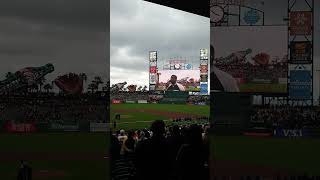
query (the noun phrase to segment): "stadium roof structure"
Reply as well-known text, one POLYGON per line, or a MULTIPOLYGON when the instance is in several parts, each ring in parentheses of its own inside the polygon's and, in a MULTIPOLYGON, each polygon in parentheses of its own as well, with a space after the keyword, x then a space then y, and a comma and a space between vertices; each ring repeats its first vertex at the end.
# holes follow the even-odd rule
POLYGON ((192 0, 188 1, 184 0, 143 0, 145 1, 169 7, 187 12, 202 16, 209 18, 210 18, 210 1, 208 0, 192 0))

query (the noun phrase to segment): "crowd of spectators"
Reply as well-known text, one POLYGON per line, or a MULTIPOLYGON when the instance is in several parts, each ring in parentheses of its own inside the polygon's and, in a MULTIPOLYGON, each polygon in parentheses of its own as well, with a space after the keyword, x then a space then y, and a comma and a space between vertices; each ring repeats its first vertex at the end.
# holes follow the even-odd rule
POLYGON ((250 82, 256 79, 261 79, 268 80, 271 82, 277 82, 278 84, 278 79, 281 78, 286 78, 287 76, 287 65, 283 63, 279 63, 272 65, 254 65, 248 62, 245 63, 237 62, 231 64, 229 63, 222 63, 222 62, 218 64, 215 64, 216 67, 223 71, 228 73, 234 77, 234 78, 238 78, 248 81, 246 82, 250 82))
POLYGON ((175 125, 166 127, 164 121, 160 120, 156 120, 152 124, 150 129, 146 129, 126 132, 123 129, 112 134, 111 146, 112 180, 120 180, 124 179, 131 180, 181 180, 208 179, 209 174, 208 165, 209 152, 208 139, 208 125, 199 125, 195 124, 182 126, 175 125))
POLYGON ((93 122, 99 122, 106 121, 107 117, 106 110, 107 105, 104 99, 100 99, 83 97, 75 97, 71 98, 57 97, 36 98, 32 97, 25 98, 17 97, 9 97, 7 98, 1 98, 0 109, 0 121, 13 121, 16 123, 31 123, 29 122, 38 123, 65 123, 76 124, 80 122, 88 121, 93 122))
MULTIPOLYGON (((112 92, 110 97, 112 101, 114 99, 119 100, 122 102, 128 102, 126 101, 136 102, 140 100, 144 100, 149 102, 152 103, 158 103, 162 100, 164 100, 165 96, 162 94, 149 94, 149 92, 124 92, 118 91, 120 92, 112 92)), ((193 95, 189 95, 191 96, 187 96, 187 103, 192 104, 201 104, 206 105, 210 104, 210 96, 205 96, 193 95)), ((168 97, 172 99, 174 97, 168 97)))
POLYGON ((315 106, 299 107, 291 106, 287 105, 281 106, 271 106, 267 105, 265 106, 259 106, 255 107, 252 113, 251 118, 251 123, 263 125, 270 128, 277 128, 275 127, 284 128, 294 129, 309 128, 320 128, 320 108, 315 106))
POLYGON ((110 95, 111 100, 114 99, 120 100, 120 101, 124 102, 129 101, 133 101, 135 102, 139 100, 146 100, 146 102, 149 98, 149 92, 142 92, 138 91, 134 92, 120 91, 116 92, 111 92, 110 95))
POLYGON ((209 123, 210 117, 205 116, 195 117, 189 117, 183 116, 185 117, 177 117, 172 119, 172 123, 174 124, 183 123, 181 124, 185 123, 187 124, 195 122, 198 124, 204 124, 209 123))
POLYGON ((194 95, 190 95, 187 100, 187 103, 192 104, 198 104, 209 105, 210 103, 210 96, 204 96, 194 95))
POLYGON ((149 95, 149 102, 152 103, 157 103, 161 101, 164 97, 164 95, 159 94, 161 95, 155 94, 153 95, 149 95))

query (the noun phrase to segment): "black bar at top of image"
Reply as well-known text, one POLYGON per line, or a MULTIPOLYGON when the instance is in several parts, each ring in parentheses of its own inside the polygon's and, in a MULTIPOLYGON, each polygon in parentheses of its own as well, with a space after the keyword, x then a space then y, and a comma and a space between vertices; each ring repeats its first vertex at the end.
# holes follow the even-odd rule
POLYGON ((178 0, 143 0, 145 1, 161 5, 184 11, 202 16, 209 18, 210 18, 210 8, 209 10, 210 5, 210 1, 208 0, 198 0, 194 1, 178 0))

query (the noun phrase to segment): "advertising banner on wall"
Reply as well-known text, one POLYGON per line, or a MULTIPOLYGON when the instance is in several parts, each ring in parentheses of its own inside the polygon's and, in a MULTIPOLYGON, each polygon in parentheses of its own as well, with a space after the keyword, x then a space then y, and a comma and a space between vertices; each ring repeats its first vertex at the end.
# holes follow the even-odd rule
POLYGON ((27 133, 36 132, 37 130, 37 128, 35 124, 33 123, 19 123, 11 122, 7 122, 4 126, 5 130, 8 132, 14 133, 19 132, 23 132, 27 133))
POLYGON ((312 98, 311 95, 312 90, 311 88, 312 84, 311 79, 311 72, 308 70, 292 70, 290 71, 290 75, 289 94, 290 98, 295 99, 308 99, 312 98))
POLYGON ((290 61, 296 63, 303 62, 307 62, 312 60, 312 46, 311 42, 307 41, 294 41, 296 42, 291 42, 290 47, 290 61))
POLYGON ((57 131, 72 132, 80 131, 79 124, 71 124, 55 123, 51 123, 49 127, 49 130, 52 131, 57 131))
POLYGON ((290 12, 290 34, 291 36, 300 35, 311 35, 312 31, 312 12, 308 11, 293 11, 295 12, 290 12))
POLYGON ((117 99, 112 99, 112 104, 121 104, 121 100, 117 99))
POLYGON ((126 100, 128 101, 124 101, 129 104, 134 104, 135 102, 136 101, 126 100))
POLYGON ((301 129, 275 129, 273 135, 277 137, 301 137, 306 136, 306 133, 301 129))
POLYGON ((90 123, 90 132, 107 132, 108 130, 108 123, 90 123))
POLYGON ((138 103, 141 104, 147 104, 149 102, 146 100, 138 100, 138 103))

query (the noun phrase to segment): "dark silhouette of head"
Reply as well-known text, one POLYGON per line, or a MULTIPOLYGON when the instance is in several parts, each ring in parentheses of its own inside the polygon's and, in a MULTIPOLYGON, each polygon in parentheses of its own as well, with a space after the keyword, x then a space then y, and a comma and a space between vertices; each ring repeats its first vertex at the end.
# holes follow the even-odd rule
POLYGON ((165 124, 163 120, 157 120, 153 122, 151 126, 151 131, 153 132, 153 136, 158 137, 160 137, 164 135, 165 131, 165 124))
POLYGON ((202 131, 201 127, 195 124, 194 124, 190 126, 186 133, 187 142, 192 145, 197 145, 202 143, 202 131))
POLYGON ((172 75, 170 81, 172 84, 176 84, 177 80, 177 76, 176 75, 172 75))
POLYGON ((180 129, 178 125, 174 125, 172 128, 172 135, 175 136, 180 135, 180 129))
POLYGON ((133 139, 134 137, 134 131, 129 131, 128 134, 128 138, 133 139))

